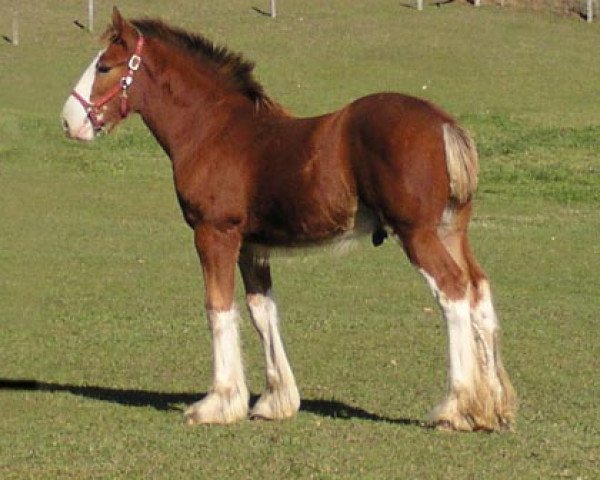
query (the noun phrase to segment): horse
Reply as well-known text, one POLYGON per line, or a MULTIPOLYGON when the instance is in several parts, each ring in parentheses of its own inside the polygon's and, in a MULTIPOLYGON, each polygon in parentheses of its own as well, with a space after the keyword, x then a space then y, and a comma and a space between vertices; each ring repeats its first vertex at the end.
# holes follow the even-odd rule
POLYGON ((268 96, 253 74, 253 62, 201 36, 153 19, 125 19, 115 7, 110 24, 101 40, 107 45, 91 62, 67 99, 61 117, 67 137, 88 141, 113 128, 132 113, 138 113, 171 161, 176 195, 185 220, 193 232, 204 280, 205 307, 212 338, 213 370, 212 385, 207 395, 186 409, 183 420, 188 424, 226 424, 246 418, 277 420, 294 417, 300 409, 300 394, 281 338, 279 315, 273 294, 270 261, 272 251, 329 243, 357 233, 370 233, 376 247, 390 235, 396 237, 411 263, 426 280, 446 322, 448 345, 447 395, 433 410, 427 426, 460 431, 511 429, 516 415, 516 395, 500 357, 499 326, 487 277, 472 253, 467 233, 478 176, 478 154, 471 136, 449 114, 426 100, 388 91, 362 97, 334 112, 311 118, 297 118, 268 96), (238 327, 240 313, 233 299, 236 264, 241 273, 249 315, 264 347, 266 388, 251 409, 241 356, 238 327))

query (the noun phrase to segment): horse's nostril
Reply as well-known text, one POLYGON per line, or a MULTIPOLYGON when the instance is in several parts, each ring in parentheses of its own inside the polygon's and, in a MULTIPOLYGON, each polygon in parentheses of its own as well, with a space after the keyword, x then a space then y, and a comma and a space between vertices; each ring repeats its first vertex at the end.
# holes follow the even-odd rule
POLYGON ((62 121, 62 126, 65 133, 68 133, 69 131, 69 124, 67 120, 63 118, 62 121))

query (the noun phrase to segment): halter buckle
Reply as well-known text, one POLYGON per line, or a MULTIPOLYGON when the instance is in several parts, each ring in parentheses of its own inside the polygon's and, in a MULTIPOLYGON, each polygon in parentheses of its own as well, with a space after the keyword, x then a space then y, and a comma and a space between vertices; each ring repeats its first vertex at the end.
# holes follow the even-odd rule
POLYGON ((127 75, 121 78, 121 86, 123 90, 125 90, 131 86, 133 82, 133 78, 131 75, 127 75))
POLYGON ((129 69, 132 71, 136 71, 139 69, 141 62, 141 58, 138 54, 133 54, 130 58, 128 64, 129 69))

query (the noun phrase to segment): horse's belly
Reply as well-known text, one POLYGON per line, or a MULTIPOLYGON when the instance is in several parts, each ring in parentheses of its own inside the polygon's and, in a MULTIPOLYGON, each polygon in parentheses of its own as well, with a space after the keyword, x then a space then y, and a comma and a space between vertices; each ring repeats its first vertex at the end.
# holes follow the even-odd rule
POLYGON ((247 239, 253 243, 271 247, 305 247, 325 245, 356 238, 361 235, 370 234, 377 229, 378 223, 377 219, 373 212, 361 204, 354 203, 351 208, 340 210, 303 211, 296 213, 290 213, 285 220, 277 218, 266 223, 265 227, 254 234, 247 239))

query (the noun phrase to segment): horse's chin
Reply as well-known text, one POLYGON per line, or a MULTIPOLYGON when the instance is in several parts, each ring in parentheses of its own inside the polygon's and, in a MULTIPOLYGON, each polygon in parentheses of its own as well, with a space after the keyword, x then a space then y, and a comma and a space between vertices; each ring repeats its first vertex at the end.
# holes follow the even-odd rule
POLYGON ((89 121, 85 121, 81 123, 77 123, 73 122, 69 123, 63 115, 62 124, 63 132, 68 139, 83 141, 90 141, 94 139, 96 135, 93 127, 89 121))
POLYGON ((91 125, 87 124, 78 129, 79 130, 72 131, 68 129, 65 129, 65 134, 68 139, 74 140, 85 143, 89 143, 95 140, 100 137, 108 135, 113 129, 117 124, 107 124, 102 127, 98 129, 94 129, 91 125))
POLYGON ((97 134, 93 128, 89 128, 85 126, 74 132, 68 132, 70 131, 65 132, 68 138, 82 142, 90 142, 96 139, 97 134))

